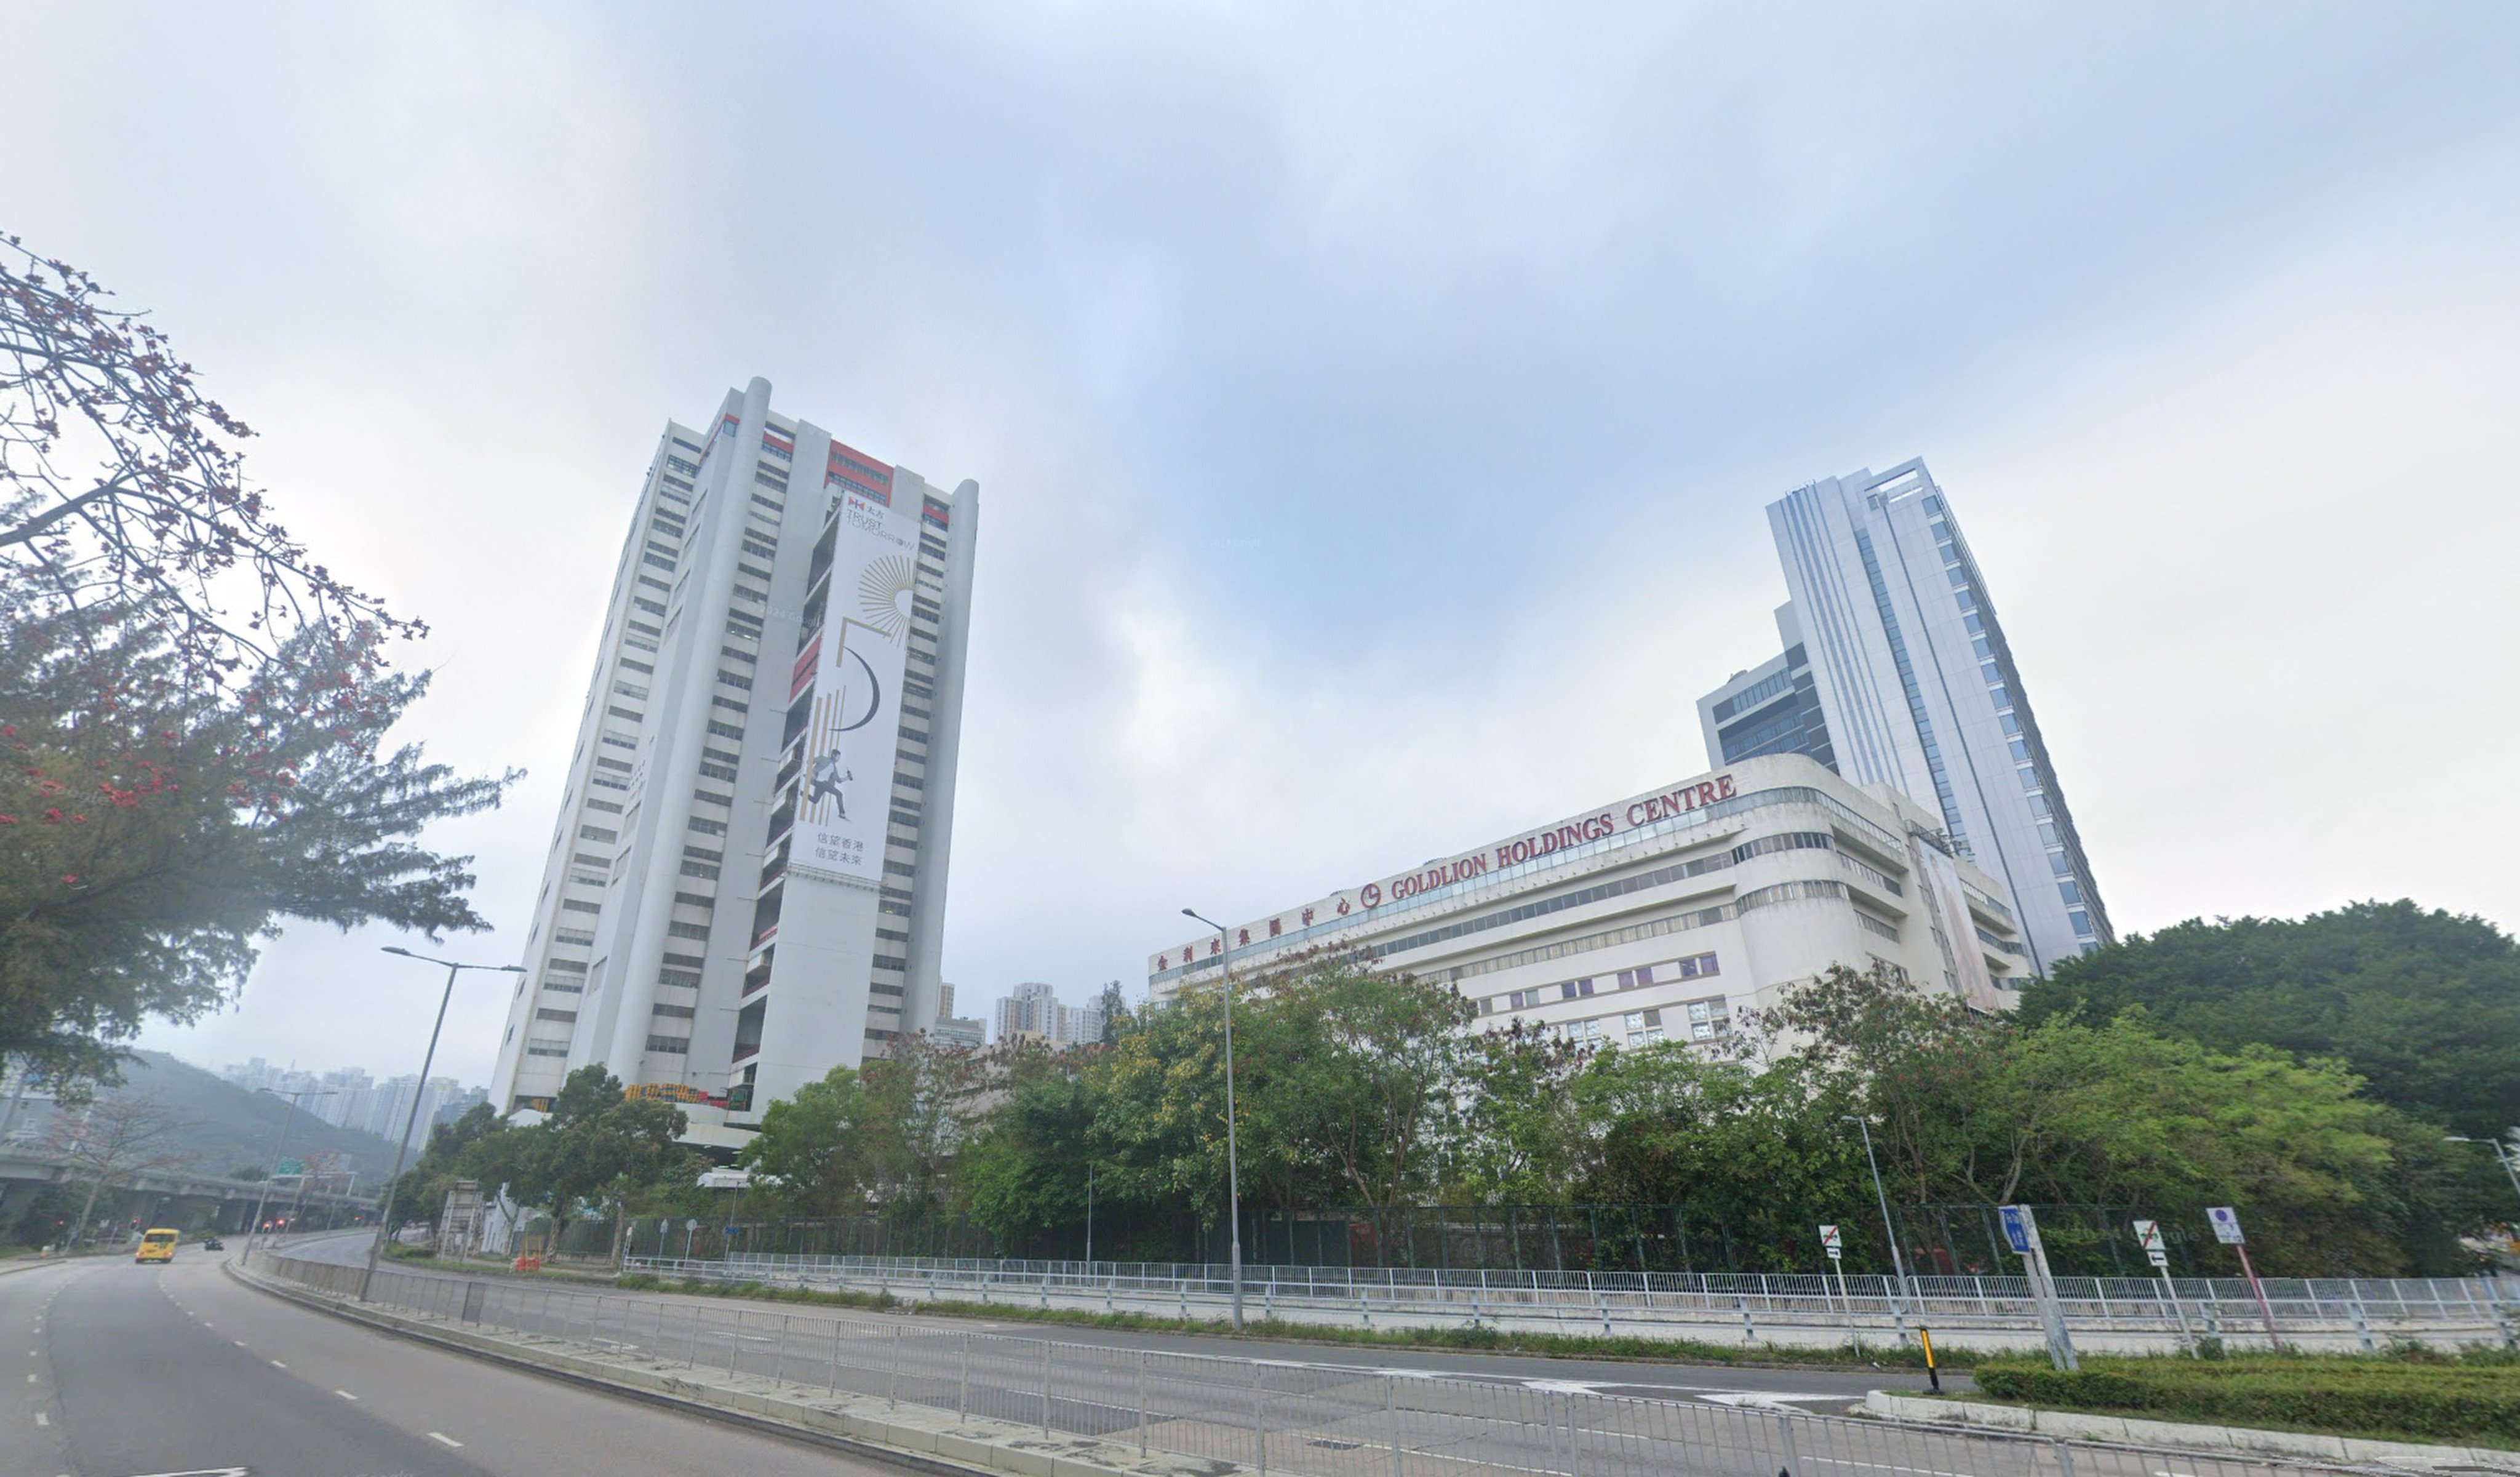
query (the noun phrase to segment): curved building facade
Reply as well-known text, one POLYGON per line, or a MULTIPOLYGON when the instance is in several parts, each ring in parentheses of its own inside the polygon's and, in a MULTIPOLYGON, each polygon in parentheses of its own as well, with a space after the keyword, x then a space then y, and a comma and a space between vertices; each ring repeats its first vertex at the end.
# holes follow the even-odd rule
POLYGON ((1260 972, 1309 949, 1357 950, 1388 968, 1449 983, 1477 1004, 1483 1028, 1518 1021, 1580 1041, 1639 1045, 1664 1039, 1710 1041, 1733 1035, 1744 1012, 1773 1004, 1778 990, 1839 964, 1861 969, 1881 963, 1985 1010, 2008 1008, 2031 961, 2002 883, 1960 856, 1932 814, 1890 785, 1856 786, 1804 754, 1760 757, 1317 900, 1150 955, 1148 975, 1153 998, 1219 976, 1220 965, 1260 972))

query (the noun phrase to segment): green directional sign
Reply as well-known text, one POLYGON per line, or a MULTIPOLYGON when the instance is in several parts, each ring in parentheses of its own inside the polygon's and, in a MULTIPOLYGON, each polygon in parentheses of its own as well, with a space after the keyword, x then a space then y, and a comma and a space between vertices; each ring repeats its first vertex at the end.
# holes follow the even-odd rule
POLYGON ((302 1161, 294 1159, 284 1159, 279 1162, 277 1173, 282 1176, 297 1176, 305 1173, 302 1161))

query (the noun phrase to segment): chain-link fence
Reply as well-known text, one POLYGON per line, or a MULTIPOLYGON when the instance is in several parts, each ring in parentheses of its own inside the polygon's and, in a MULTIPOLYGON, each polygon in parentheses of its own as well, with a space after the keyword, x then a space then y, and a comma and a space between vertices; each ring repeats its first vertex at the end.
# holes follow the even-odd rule
MULTIPOLYGON (((746 1309, 669 1297, 606 1294, 380 1269, 369 1300, 427 1319, 551 1340, 603 1355, 778 1382, 803 1400, 849 1400, 952 1413, 956 1425, 981 1438, 1093 1439, 1118 1456, 1161 1453, 1244 1471, 1305 1477, 1659 1477, 1676 1472, 1728 1477, 2281 1477, 2346 1471, 2311 1463, 2039 1438, 1807 1413, 1775 1406, 1620 1397, 1558 1381, 1458 1378, 1362 1366, 1204 1357, 939 1328, 905 1320, 746 1309)), ((362 1269, 256 1252, 252 1269, 340 1298, 356 1297, 362 1269)))

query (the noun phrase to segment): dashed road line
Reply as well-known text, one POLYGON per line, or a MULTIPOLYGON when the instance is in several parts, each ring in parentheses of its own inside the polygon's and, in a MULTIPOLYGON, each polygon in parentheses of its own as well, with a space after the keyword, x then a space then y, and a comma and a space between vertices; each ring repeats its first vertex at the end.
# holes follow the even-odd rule
POLYGON ((269 1361, 270 1363, 273 1367, 285 1370, 289 1368, 288 1364, 281 1361, 274 1359, 269 1361))
POLYGON ((464 1444, 440 1432, 431 1431, 427 1433, 429 1438, 438 1442, 451 1449, 461 1449, 464 1444))
POLYGON ((359 1397, 345 1390, 336 1389, 333 1393, 346 1401, 354 1403, 358 1402, 359 1397))

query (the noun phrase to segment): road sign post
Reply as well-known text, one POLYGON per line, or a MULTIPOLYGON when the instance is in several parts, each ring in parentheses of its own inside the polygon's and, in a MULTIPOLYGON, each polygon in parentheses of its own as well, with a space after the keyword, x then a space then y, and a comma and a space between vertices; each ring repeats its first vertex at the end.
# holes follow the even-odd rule
POLYGON ((2177 1320, 2182 1352, 2194 1356, 2196 1347, 2168 1268, 2165 1242, 2158 1222, 2138 1218, 2133 1223, 2136 1236, 2160 1279, 2164 1297, 2177 1320))
POLYGON ((1822 1246, 1837 1283, 1838 1299, 1848 1317, 1851 1345, 1860 1354, 1863 1346, 1859 1326, 1842 1269, 1843 1238, 1840 1226, 1833 1224, 1822 1224, 1818 1227, 1822 1246))
POLYGON ((2060 1371, 2079 1370, 2079 1362, 2066 1326, 2062 1307, 2047 1261, 2032 1208, 2026 1205, 1999 1206, 1999 1214, 2009 1247, 2022 1258, 2046 1332, 2052 1364, 2060 1371))
POLYGON ((2272 1348, 2280 1350, 2282 1345, 2268 1298, 2247 1253, 2244 1231, 2233 1207, 2211 1207, 2206 1214, 2219 1241, 2234 1249, 2261 1313, 2272 1348))

